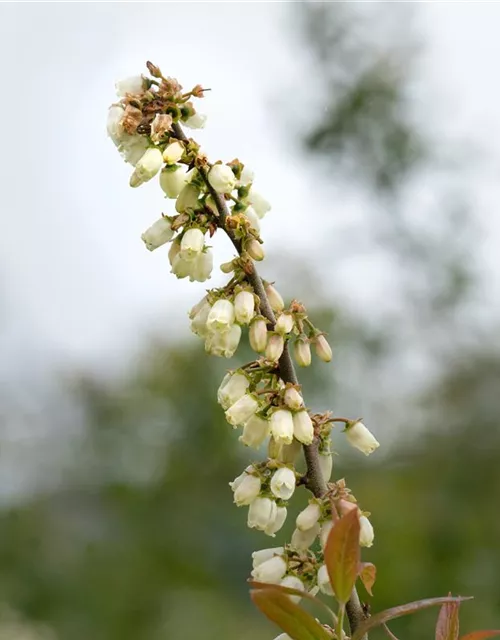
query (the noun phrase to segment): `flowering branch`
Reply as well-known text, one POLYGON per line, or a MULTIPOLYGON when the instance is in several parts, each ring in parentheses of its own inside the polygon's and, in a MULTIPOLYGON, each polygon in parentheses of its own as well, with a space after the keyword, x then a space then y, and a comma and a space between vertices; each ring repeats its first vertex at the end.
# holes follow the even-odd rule
MULTIPOLYGON (((294 300, 287 309, 279 292, 259 276, 254 262, 264 260, 259 224, 271 205, 253 189, 253 174, 237 159, 225 164, 208 162, 197 143, 185 135, 180 123, 190 128, 202 128, 206 118, 196 111, 190 99, 203 97, 204 90, 198 85, 186 93, 175 79, 164 77, 157 66, 147 63, 152 79, 140 75, 117 84, 120 101, 109 108, 108 133, 126 161, 134 166, 129 185, 136 188, 160 173, 160 185, 168 199, 175 199, 175 215, 163 215, 141 237, 150 252, 171 242, 168 256, 175 276, 205 283, 211 274, 214 256, 204 240, 220 229, 228 235, 237 251, 237 258, 221 266, 222 271, 233 276, 223 288, 211 290, 190 312, 192 332, 205 339, 205 350, 212 355, 232 358, 238 347, 244 327, 248 327, 249 343, 259 358, 227 374, 218 390, 218 398, 230 426, 244 428, 239 439, 246 446, 258 448, 269 438, 267 460, 249 465, 231 484, 237 506, 248 506, 248 525, 274 537, 286 521, 288 501, 298 487, 305 485, 314 496, 296 519, 296 528, 288 545, 254 552, 252 576, 257 582, 290 590, 289 595, 271 596, 286 609, 295 607, 292 619, 307 625, 315 637, 344 639, 343 620, 346 612, 352 635, 368 620, 354 585, 359 576, 370 593, 375 577, 375 566, 359 561, 359 547, 371 547, 375 535, 367 514, 361 511, 343 479, 328 483, 332 470, 330 433, 334 422, 344 422, 347 441, 368 456, 380 445, 360 420, 331 418, 330 414, 314 414, 306 409, 291 355, 290 344, 297 364, 303 367, 311 365, 311 344, 322 361, 329 362, 333 353, 323 333, 312 324, 303 305, 294 300), (339 605, 335 629, 305 617, 295 605, 302 593, 311 598, 319 590, 337 599, 339 605), (302 446, 307 467, 304 477, 294 469, 294 460, 302 446), (311 549, 319 538, 319 551, 311 549)), ((269 589, 253 599, 261 604, 271 598, 269 589)), ((288 621, 287 633, 296 634, 293 627, 288 621)))

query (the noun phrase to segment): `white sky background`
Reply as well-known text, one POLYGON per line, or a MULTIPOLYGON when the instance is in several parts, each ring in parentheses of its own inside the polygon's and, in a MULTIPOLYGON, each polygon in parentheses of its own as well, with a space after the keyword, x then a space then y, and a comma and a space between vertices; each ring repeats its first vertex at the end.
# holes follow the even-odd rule
MULTIPOLYGON (((324 242, 321 231, 311 226, 312 212, 332 210, 331 194, 326 186, 318 187, 314 166, 309 173, 305 158, 288 142, 278 114, 269 113, 283 89, 300 82, 301 73, 311 72, 289 30, 293 3, 204 3, 154 4, 1 4, 0 9, 0 104, 3 152, 0 156, 0 356, 0 376, 11 399, 24 394, 25 376, 46 378, 52 369, 70 362, 91 364, 100 369, 121 365, 124 355, 141 347, 145 330, 162 325, 165 331, 187 330, 181 323, 190 304, 200 298, 206 286, 178 281, 170 275, 166 251, 146 252, 139 235, 161 212, 171 212, 174 204, 163 199, 155 181, 132 191, 128 186, 130 167, 122 162, 105 133, 106 108, 114 98, 114 80, 143 71, 148 58, 187 87, 200 83, 213 89, 200 105, 209 116, 207 128, 198 138, 211 159, 238 157, 256 169, 256 186, 274 204, 262 227, 268 254, 284 242, 313 248, 308 261, 314 263, 315 245, 324 242)), ((453 138, 469 139, 482 150, 483 160, 470 174, 470 185, 485 232, 485 240, 480 249, 484 257, 485 285, 492 309, 500 302, 499 240, 500 86, 498 79, 500 4, 474 2, 422 4, 416 7, 425 45, 420 71, 426 91, 421 107, 431 126, 453 138)), ((383 276, 374 284, 372 268, 368 263, 365 281, 371 286, 354 290, 357 303, 368 305, 384 286, 383 276)), ((214 243, 220 262, 231 257, 230 246, 218 237, 214 243)), ((334 205, 356 209, 358 202, 338 202, 334 205)), ((13 427, 19 439, 19 421, 13 427)))

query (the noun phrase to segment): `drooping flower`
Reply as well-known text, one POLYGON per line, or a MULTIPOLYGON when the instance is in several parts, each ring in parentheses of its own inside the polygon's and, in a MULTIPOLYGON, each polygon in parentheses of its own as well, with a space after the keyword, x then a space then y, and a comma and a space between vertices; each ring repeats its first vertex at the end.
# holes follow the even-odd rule
POLYGON ((360 536, 359 540, 360 546, 365 547, 370 547, 373 545, 374 537, 374 531, 373 527, 371 523, 367 517, 362 515, 359 520, 360 524, 360 536))
POLYGON ((180 248, 180 254, 183 259, 187 261, 191 261, 197 258, 202 253, 204 246, 204 234, 202 230, 198 228, 189 228, 182 236, 180 248))
POLYGON ((238 186, 246 186, 252 183, 254 179, 254 172, 246 165, 244 165, 238 182, 238 186))
POLYGON ((311 418, 306 410, 302 410, 293 414, 293 434, 296 439, 303 444, 309 445, 313 442, 314 436, 314 427, 311 418))
POLYGON ((259 193, 255 191, 253 187, 252 187, 247 197, 247 201, 254 209, 259 218, 263 218, 267 212, 271 209, 270 203, 259 193))
POLYGON ((213 268, 213 254, 210 248, 205 248, 192 262, 192 268, 190 276, 190 281, 204 282, 210 278, 213 268))
POLYGON ((124 97, 128 94, 137 94, 142 93, 144 86, 144 79, 142 75, 129 77, 120 81, 116 82, 115 86, 117 95, 119 97, 124 97))
POLYGON ((164 162, 168 165, 172 165, 177 163, 182 157, 184 153, 184 147, 180 141, 177 140, 167 145, 163 152, 163 158, 164 162))
POLYGON ((290 333, 294 327, 294 319, 292 314, 287 312, 283 312, 285 313, 281 313, 277 319, 275 326, 275 331, 283 335, 290 333))
POLYGON ((250 228, 254 230, 258 235, 260 232, 260 222, 258 217, 254 209, 250 206, 242 213, 248 220, 250 224, 250 228))
POLYGON ((308 506, 298 514, 296 521, 296 526, 298 530, 304 531, 308 530, 315 526, 318 522, 321 516, 321 510, 320 505, 316 502, 310 502, 308 506))
POLYGON ((173 199, 178 197, 184 187, 187 183, 187 175, 185 169, 180 165, 172 165, 164 168, 160 174, 160 186, 168 198, 173 199))
POLYGON ((332 358, 332 349, 324 335, 318 335, 315 340, 315 348, 317 356, 324 362, 330 362, 332 358))
POLYGON ((270 426, 269 421, 254 414, 244 425, 243 432, 239 439, 244 445, 255 448, 259 448, 261 446, 268 436, 270 431, 270 426))
POLYGON ((205 296, 202 303, 199 307, 194 313, 190 314, 191 320, 190 328, 196 335, 203 338, 207 336, 208 330, 206 324, 211 307, 206 297, 205 296))
POLYGON ((251 394, 246 393, 225 411, 226 420, 234 427, 241 425, 248 421, 256 412, 259 406, 257 399, 251 394))
POLYGON ((282 555, 273 555, 272 557, 266 560, 253 569, 251 573, 252 577, 255 581, 273 584, 278 584, 286 574, 287 568, 287 563, 282 555))
POLYGON ((300 409, 304 406, 304 402, 302 396, 296 388, 292 387, 288 387, 284 394, 284 402, 287 407, 292 410, 296 411, 300 409))
POLYGON ((330 596, 334 596, 334 594, 330 581, 327 568, 325 564, 324 564, 319 567, 317 577, 317 581, 321 592, 325 594, 330 596))
POLYGON ((299 366, 304 367, 310 366, 311 362, 311 352, 309 342, 302 338, 298 338, 294 344, 294 354, 296 361, 299 366))
POLYGON ((285 500, 287 500, 291 498, 295 490, 296 482, 295 472, 291 469, 287 467, 281 467, 275 471, 271 479, 270 486, 271 492, 278 498, 285 500))
POLYGON ((309 548, 314 542, 320 530, 320 526, 318 522, 312 527, 304 531, 297 528, 293 532, 291 540, 291 545, 299 550, 305 550, 309 548))
POLYGON ((367 456, 377 449, 380 445, 373 435, 363 423, 359 420, 347 425, 345 431, 348 442, 367 456))
POLYGON ((331 519, 324 522, 321 526, 320 535, 319 533, 321 547, 324 552, 328 539, 329 535, 334 525, 333 521, 331 519))
POLYGON ((268 548, 256 551, 252 553, 252 565, 254 569, 256 568, 264 562, 276 556, 282 556, 284 552, 284 547, 277 547, 273 548, 268 548))
POLYGON ((170 241, 174 234, 171 222, 167 217, 163 217, 158 220, 141 235, 141 238, 150 252, 170 241))
POLYGON ((259 496, 261 488, 261 479, 256 475, 246 474, 244 478, 238 483, 229 483, 234 493, 234 503, 238 506, 248 506, 259 496))
POLYGON ((229 372, 224 378, 218 390, 217 396, 219 404, 226 410, 231 406, 245 394, 250 384, 247 376, 239 372, 229 372))
POLYGON ((254 238, 252 238, 245 243, 245 250, 252 259, 256 261, 261 261, 264 259, 265 255, 264 251, 260 242, 254 238))
POLYGON ((279 334, 274 333, 269 335, 266 348, 265 355, 266 359, 273 362, 277 362, 281 356, 283 352, 284 348, 284 340, 283 336, 279 334))
POLYGON ((293 437, 293 417, 291 412, 284 409, 278 409, 277 411, 273 412, 270 418, 271 432, 277 443, 291 444, 293 437))
POLYGON ((163 158, 160 150, 156 148, 148 148, 139 160, 135 166, 135 169, 130 179, 130 186, 136 187, 152 179, 160 170, 163 164, 163 158))
POLYGON ((265 287, 265 291, 269 301, 270 305, 274 312, 278 313, 284 310, 284 302, 282 297, 275 287, 268 283, 265 287))
POLYGON ((206 338, 205 345, 206 352, 218 357, 222 357, 229 358, 233 356, 237 349, 241 338, 242 331, 240 326, 234 323, 227 332, 209 332, 206 338))
POLYGON ((231 301, 224 299, 219 299, 213 305, 207 320, 207 326, 210 332, 228 332, 234 323, 235 317, 235 313, 234 306, 231 301))
POLYGON ((194 129, 201 129, 205 127, 207 116, 203 114, 197 112, 186 120, 184 124, 189 128, 194 129))
POLYGON ((229 166, 222 164, 215 164, 210 170, 208 176, 208 181, 215 191, 219 193, 229 193, 236 187, 236 178, 232 170, 229 166))
POLYGON ((323 478, 327 482, 329 481, 331 476, 333 465, 333 458, 331 453, 322 453, 320 450, 319 455, 319 464, 323 478))
POLYGON ((234 300, 235 316, 236 321, 240 324, 249 324, 249 323, 255 315, 255 301, 253 293, 246 291, 241 291, 236 295, 234 300))
MULTIPOLYGON (((281 580, 279 584, 284 587, 291 588, 300 591, 305 591, 305 586, 302 580, 296 576, 292 575, 287 575, 281 580)), ((291 601, 297 604, 301 601, 301 596, 297 595, 293 595, 289 594, 288 596, 291 601)))
POLYGON ((267 328, 267 321, 261 316, 253 319, 250 325, 249 332, 249 340, 251 348, 258 353, 261 353, 265 351, 267 344, 268 335, 267 328))
POLYGON ((248 518, 247 523, 249 528, 255 528, 259 530, 265 531, 267 527, 273 524, 276 518, 277 512, 277 506, 275 501, 265 497, 257 497, 250 505, 248 513, 248 518))
POLYGON ((200 206, 199 198, 200 192, 198 187, 189 182, 182 188, 176 201, 175 208, 178 213, 184 213, 184 212, 197 210, 200 206))
POLYGON ((271 537, 275 537, 275 534, 281 529, 284 524, 286 520, 287 514, 287 510, 285 506, 279 507, 277 505, 275 517, 268 525, 264 530, 265 534, 271 537))
POLYGON ((172 265, 171 271, 177 278, 182 279, 191 275, 192 271, 193 263, 186 261, 177 251, 177 254, 173 260, 172 265))

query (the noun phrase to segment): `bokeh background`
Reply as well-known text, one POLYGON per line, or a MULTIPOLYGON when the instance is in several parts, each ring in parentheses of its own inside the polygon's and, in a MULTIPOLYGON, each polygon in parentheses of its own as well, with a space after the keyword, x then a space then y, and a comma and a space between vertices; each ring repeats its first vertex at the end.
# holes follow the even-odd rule
MULTIPOLYGON (((371 605, 373 610, 423 597, 453 594, 476 596, 462 608, 463 630, 500 626, 500 404, 500 301, 499 222, 500 94, 498 75, 500 6, 495 3, 140 3, 3 4, 0 8, 1 111, 2 116, 0 278, 0 640, 267 640, 278 633, 249 603, 247 583, 251 551, 271 541, 246 527, 244 510, 234 509, 228 484, 252 458, 225 423, 214 397, 224 369, 244 361, 244 352, 228 363, 207 358, 199 341, 188 332, 186 312, 204 293, 204 286, 172 278, 165 251, 145 252, 139 234, 162 212, 172 211, 155 183, 130 190, 129 172, 105 134, 105 118, 117 79, 141 72, 148 58, 189 87, 198 82, 212 89, 202 106, 210 119, 198 138, 211 159, 240 157, 257 171, 256 187, 274 204, 262 227, 267 255, 262 271, 285 295, 305 301, 316 324, 328 329, 335 353, 332 366, 319 363, 301 376, 310 407, 363 418, 383 445, 369 460, 344 448, 341 434, 334 434, 336 477, 345 477, 364 508, 371 511, 377 540, 364 557, 378 565, 379 575, 371 605)), ((396 621, 392 628, 402 640, 430 638, 436 611, 396 621)), ((230 244, 217 237, 214 246, 220 262, 231 258, 230 244)), ((292 515, 305 498, 296 496, 292 515)), ((215 273, 214 287, 225 280, 215 273)))

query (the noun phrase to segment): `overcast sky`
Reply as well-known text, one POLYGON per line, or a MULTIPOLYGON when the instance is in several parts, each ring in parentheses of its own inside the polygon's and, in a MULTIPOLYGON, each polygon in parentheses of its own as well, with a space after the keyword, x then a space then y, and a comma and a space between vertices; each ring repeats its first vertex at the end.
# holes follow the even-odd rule
MULTIPOLYGON (((12 365, 24 367, 27 353, 33 367, 52 360, 93 359, 106 352, 112 359, 125 349, 138 347, 142 330, 169 312, 181 318, 186 306, 201 295, 204 285, 189 285, 170 276, 165 252, 146 253, 138 236, 163 211, 169 211, 155 183, 133 190, 127 186, 130 168, 122 162, 104 132, 107 105, 114 99, 114 80, 142 71, 145 59, 151 59, 187 86, 200 82, 213 89, 202 106, 209 116, 208 127, 199 138, 211 158, 241 157, 255 168, 258 187, 275 206, 263 225, 268 252, 287 236, 292 243, 318 241, 313 232, 294 234, 306 211, 326 209, 326 189, 318 189, 313 172, 308 174, 301 157, 292 155, 275 114, 268 114, 280 91, 298 78, 304 67, 297 55, 288 20, 293 3, 234 3, 106 4, 4 4, 0 6, 3 134, 0 257, 0 347, 12 365), (282 231, 285 215, 288 231, 282 231)), ((429 97, 438 96, 428 117, 439 126, 444 125, 450 136, 469 137, 488 151, 476 181, 478 213, 488 226, 489 239, 484 248, 485 261, 493 267, 500 230, 497 222, 500 90, 496 80, 500 46, 497 34, 500 5, 476 3, 421 4, 417 9, 426 47, 421 72, 429 97)), ((231 255, 227 243, 216 242, 220 257, 231 255)), ((497 281, 490 290, 498 296, 497 281)))

